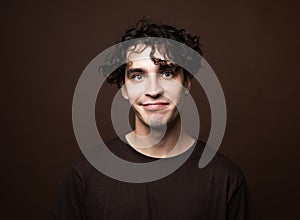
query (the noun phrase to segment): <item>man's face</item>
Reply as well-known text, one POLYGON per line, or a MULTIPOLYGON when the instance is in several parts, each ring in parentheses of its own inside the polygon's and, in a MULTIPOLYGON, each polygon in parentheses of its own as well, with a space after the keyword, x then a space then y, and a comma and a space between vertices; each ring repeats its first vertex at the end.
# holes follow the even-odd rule
MULTIPOLYGON (((179 119, 179 115, 178 111, 182 108, 185 90, 189 89, 191 84, 190 79, 184 80, 183 70, 170 62, 166 63, 169 65, 162 65, 155 63, 153 59, 150 58, 151 47, 147 47, 144 45, 137 45, 134 51, 127 52, 128 63, 125 72, 125 83, 122 87, 122 94, 125 99, 128 99, 135 113, 136 127, 139 126, 150 126, 154 127, 167 125, 179 119)), ((165 60, 164 56, 157 49, 154 54, 154 58, 158 59, 165 60)))

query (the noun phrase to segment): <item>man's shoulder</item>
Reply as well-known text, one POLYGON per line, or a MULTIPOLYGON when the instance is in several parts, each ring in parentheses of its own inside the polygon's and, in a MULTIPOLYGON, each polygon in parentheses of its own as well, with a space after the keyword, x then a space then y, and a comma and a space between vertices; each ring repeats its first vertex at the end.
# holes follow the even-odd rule
POLYGON ((228 177, 232 178, 239 179, 239 181, 243 181, 244 177, 244 173, 240 167, 234 162, 226 156, 220 152, 215 150, 208 146, 207 146, 205 142, 201 141, 197 141, 197 143, 194 155, 194 161, 197 161, 197 167, 198 165, 200 171, 206 172, 216 176, 223 177, 228 177), (207 165, 202 168, 199 167, 200 159, 201 160, 206 160, 208 159, 204 157, 212 156, 210 155, 213 155, 212 159, 207 163, 207 165))
POLYGON ((78 175, 82 177, 83 177, 87 170, 89 170, 91 167, 91 165, 84 155, 85 154, 81 153, 75 157, 76 158, 71 161, 71 167, 72 171, 76 173, 78 175))
MULTIPOLYGON (((212 159, 205 167, 197 169, 200 172, 204 172, 210 174, 208 175, 213 175, 218 178, 228 178, 232 180, 236 181, 240 183, 244 181, 244 174, 241 168, 230 159, 221 153, 217 151, 212 159)), ((96 168, 94 168, 82 152, 71 163, 72 170, 76 172, 79 176, 84 177, 88 173, 96 171, 96 168)), ((127 152, 133 153, 126 147, 126 143, 119 139, 120 138, 116 138, 104 143, 102 147, 106 147, 113 153, 118 156, 127 156, 127 152)), ((203 155, 204 150, 209 147, 202 141, 197 141, 195 148, 193 152, 190 156, 190 160, 193 164, 198 165, 203 155)))
POLYGON ((235 183, 237 186, 241 184, 245 181, 245 178, 244 173, 240 166, 239 166, 234 162, 226 156, 220 152, 216 152, 215 156, 213 158, 207 166, 207 168, 217 179, 221 178, 227 180, 228 182, 235 183))
POLYGON ((71 168, 72 170, 80 175, 85 175, 83 174, 90 171, 94 171, 95 169, 92 164, 91 164, 87 158, 87 155, 91 155, 99 153, 98 149, 104 147, 108 148, 111 152, 116 153, 121 145, 122 145, 122 141, 120 139, 116 138, 111 140, 110 140, 98 146, 94 147, 90 149, 84 153, 80 152, 71 162, 71 168))

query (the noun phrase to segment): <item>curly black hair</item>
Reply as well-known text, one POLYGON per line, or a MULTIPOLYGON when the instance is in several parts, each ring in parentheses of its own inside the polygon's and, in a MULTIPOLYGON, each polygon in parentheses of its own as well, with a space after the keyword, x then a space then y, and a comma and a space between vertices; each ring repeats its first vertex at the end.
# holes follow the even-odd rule
MULTIPOLYGON (((100 66, 99 70, 107 76, 107 83, 115 83, 118 85, 119 89, 124 82, 125 78, 125 74, 126 62, 124 65, 124 60, 128 51, 130 47, 134 46, 134 50, 136 45, 140 43, 139 39, 145 39, 149 38, 149 40, 143 40, 142 43, 152 47, 152 50, 150 55, 153 61, 158 60, 152 56, 156 49, 156 45, 163 44, 167 51, 165 56, 172 57, 168 51, 172 51, 171 46, 165 45, 167 43, 165 41, 161 41, 158 39, 168 39, 176 41, 181 43, 191 48, 197 52, 202 56, 203 54, 199 40, 199 36, 192 36, 189 32, 184 29, 178 29, 172 26, 164 24, 160 24, 154 23, 144 18, 139 20, 134 27, 127 30, 123 35, 120 40, 120 42, 125 42, 127 41, 132 42, 126 46, 123 45, 115 48, 115 52, 108 57, 107 57, 105 65, 100 66)), ((196 60, 188 56, 184 52, 185 50, 183 46, 182 51, 176 55, 177 59, 183 60, 188 65, 194 65, 195 73, 200 66, 200 60, 196 60)), ((184 73, 184 77, 192 77, 192 74, 182 68, 184 73)), ((159 64, 165 60, 159 60, 159 64)))

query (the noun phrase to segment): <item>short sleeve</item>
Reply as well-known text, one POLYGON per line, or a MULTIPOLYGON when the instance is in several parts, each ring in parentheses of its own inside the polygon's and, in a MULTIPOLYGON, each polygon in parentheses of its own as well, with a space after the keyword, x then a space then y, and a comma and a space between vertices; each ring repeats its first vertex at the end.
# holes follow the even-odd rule
POLYGON ((50 220, 85 220, 86 218, 85 210, 82 201, 82 193, 83 189, 82 182, 82 178, 76 170, 72 166, 64 180, 57 197, 53 208, 50 213, 50 220))
POLYGON ((248 187, 245 178, 241 183, 234 192, 231 197, 227 205, 227 220, 257 220, 259 219, 252 201, 248 187))

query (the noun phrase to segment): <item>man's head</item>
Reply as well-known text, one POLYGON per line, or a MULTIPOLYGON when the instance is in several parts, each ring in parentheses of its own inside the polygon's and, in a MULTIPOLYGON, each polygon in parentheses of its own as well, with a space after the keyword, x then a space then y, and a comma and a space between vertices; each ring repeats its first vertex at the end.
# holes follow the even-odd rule
POLYGON ((121 89, 123 97, 128 100, 135 113, 136 117, 135 123, 136 127, 145 125, 158 128, 174 122, 177 117, 178 119, 178 112, 182 109, 184 98, 184 94, 190 89, 191 83, 190 78, 185 79, 182 69, 172 62, 163 62, 164 58, 164 54, 158 48, 152 56, 152 47, 143 44, 139 44, 128 52, 128 63, 125 68, 125 77, 121 89))
MULTIPOLYGON (((187 71, 175 63, 185 63, 185 66, 194 65, 195 73, 200 66, 200 60, 194 60, 193 56, 189 56, 185 46, 179 48, 165 39, 167 39, 179 42, 182 45, 186 45, 197 51, 202 56, 199 41, 199 37, 191 36, 187 31, 167 25, 162 25, 151 23, 145 20, 140 20, 135 27, 125 32, 121 39, 121 42, 131 42, 125 46, 123 45, 116 47, 116 51, 108 61, 108 67, 116 67, 114 71, 106 78, 109 83, 116 83, 121 89, 123 97, 129 100, 132 108, 135 112, 136 118, 135 122, 136 126, 143 125, 152 126, 156 127, 162 125, 162 126, 177 121, 184 99, 184 94, 190 89, 192 74, 187 71)), ((101 69, 105 71, 105 66, 101 69)))

